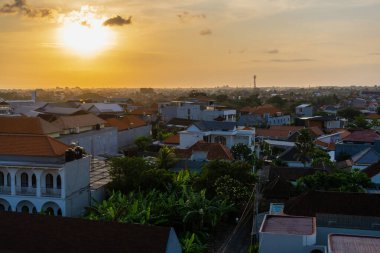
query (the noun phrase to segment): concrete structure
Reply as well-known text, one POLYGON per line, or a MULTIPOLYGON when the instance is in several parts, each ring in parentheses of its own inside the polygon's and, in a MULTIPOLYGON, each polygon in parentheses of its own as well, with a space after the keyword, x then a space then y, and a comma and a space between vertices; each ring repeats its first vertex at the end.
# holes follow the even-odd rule
POLYGON ((71 216, 79 216, 83 214, 84 208, 89 205, 89 181, 90 157, 84 156, 78 151, 74 151, 67 156, 67 151, 70 147, 48 136, 36 135, 0 135, 0 209, 4 210, 31 213, 37 213, 43 211, 54 215, 71 216))
POLYGON ((230 148, 234 145, 240 143, 245 144, 249 147, 253 149, 255 142, 254 137, 255 133, 255 129, 251 128, 237 127, 234 122, 203 121, 200 121, 193 124, 184 131, 179 132, 180 136, 180 144, 179 148, 183 149, 187 149, 197 142, 201 140, 212 143, 220 143, 230 148))
POLYGON ((380 252, 380 237, 362 236, 355 235, 339 234, 330 234, 328 237, 328 253, 340 253, 342 252, 347 253, 375 253, 380 252))
POLYGON ((312 117, 313 115, 313 108, 311 104, 302 104, 298 106, 297 105, 295 112, 297 116, 308 117, 312 117))

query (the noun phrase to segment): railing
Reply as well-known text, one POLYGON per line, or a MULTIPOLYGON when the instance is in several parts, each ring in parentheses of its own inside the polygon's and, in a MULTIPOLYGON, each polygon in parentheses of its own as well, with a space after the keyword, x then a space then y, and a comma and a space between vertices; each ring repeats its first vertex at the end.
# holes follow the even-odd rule
POLYGON ((0 194, 11 194, 11 187, 7 186, 0 186, 0 194))
POLYGON ((16 186, 16 194, 19 195, 24 195, 35 196, 36 194, 36 188, 30 187, 28 187, 16 186))
POLYGON ((41 188, 41 192, 42 196, 55 197, 61 197, 61 189, 49 188, 41 188))

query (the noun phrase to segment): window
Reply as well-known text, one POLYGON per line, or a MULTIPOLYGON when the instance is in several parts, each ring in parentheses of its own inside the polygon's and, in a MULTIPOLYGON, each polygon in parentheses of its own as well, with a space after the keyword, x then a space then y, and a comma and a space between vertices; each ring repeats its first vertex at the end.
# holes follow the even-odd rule
POLYGON ((215 139, 215 143, 219 143, 225 145, 226 145, 226 138, 222 136, 216 136, 215 139))
POLYGON ((51 174, 47 174, 46 177, 46 188, 53 188, 53 176, 51 174))
POLYGON ((21 187, 28 187, 28 174, 26 173, 22 173, 21 176, 21 187))
POLYGON ((10 173, 7 173, 7 186, 10 187, 11 185, 11 178, 10 173))
POLYGON ((36 177, 34 173, 32 176, 32 187, 35 188, 36 188, 36 177))
POLYGON ((22 206, 21 211, 23 213, 29 213, 29 207, 27 206, 22 206))
POLYGON ((54 217, 54 212, 53 208, 49 207, 48 207, 45 212, 46 212, 47 215, 53 215, 54 217))
POLYGON ((58 175, 56 181, 57 179, 57 189, 61 189, 61 177, 62 176, 58 175))
POLYGON ((0 186, 4 186, 4 176, 3 172, 0 172, 0 186))

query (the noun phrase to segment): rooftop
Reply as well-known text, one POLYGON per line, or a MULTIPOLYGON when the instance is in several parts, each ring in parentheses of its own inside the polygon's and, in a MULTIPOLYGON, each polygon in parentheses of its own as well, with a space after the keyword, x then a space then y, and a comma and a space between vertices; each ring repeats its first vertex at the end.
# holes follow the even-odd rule
POLYGON ((315 218, 311 217, 294 216, 274 215, 266 215, 261 227, 260 232, 266 233, 270 233, 288 235, 311 235, 315 233, 316 226, 315 223, 315 218))
POLYGON ((23 117, 25 116, 17 117, 9 117, 5 116, 0 118, 0 133, 15 134, 29 134, 42 135, 46 134, 59 133, 60 129, 48 122, 38 117, 23 117))
POLYGON ((139 127, 147 125, 146 124, 146 122, 140 118, 134 115, 127 115, 122 118, 118 119, 114 118, 107 119, 107 122, 109 126, 117 127, 118 131, 122 131, 139 127))
POLYGON ((149 253, 153 252, 164 253, 166 250, 171 228, 154 226, 109 222, 93 221, 82 219, 37 215, 29 215, 7 212, 0 212, 0 227, 7 228, 0 231, 1 242, 0 247, 0 252, 98 252, 149 253))
POLYGON ((261 115, 268 113, 271 115, 275 115, 278 113, 282 113, 282 111, 274 106, 270 104, 266 104, 264 105, 263 105, 255 107, 245 107, 239 110, 242 111, 240 112, 247 113, 261 115))
POLYGON ((56 119, 58 120, 53 121, 52 124, 58 128, 62 130, 67 129, 72 129, 77 127, 81 127, 94 126, 98 124, 103 124, 106 122, 93 114, 83 114, 81 115, 65 116, 61 116, 56 119))
POLYGON ((197 121, 199 122, 194 122, 193 125, 194 125, 202 131, 219 131, 217 130, 224 131, 232 131, 235 129, 236 125, 236 123, 234 122, 230 122, 212 121, 197 121))
POLYGON ((343 141, 348 142, 373 142, 377 140, 380 140, 380 135, 378 134, 373 130, 358 130, 360 131, 355 131, 343 139, 343 141))
POLYGON ((334 234, 330 234, 328 237, 328 245, 330 253, 376 253, 380 252, 380 237, 362 236, 356 235, 334 234))
POLYGON ((0 134, 0 155, 23 156, 33 156, 52 157, 56 157, 62 156, 66 153, 64 152, 70 147, 65 144, 55 139, 48 136, 40 135, 26 135, 4 134, 0 134))

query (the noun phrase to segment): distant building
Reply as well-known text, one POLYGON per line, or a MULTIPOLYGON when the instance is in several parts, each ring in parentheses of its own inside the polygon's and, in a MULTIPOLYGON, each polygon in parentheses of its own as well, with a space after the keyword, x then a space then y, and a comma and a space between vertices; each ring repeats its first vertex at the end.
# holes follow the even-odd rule
POLYGON ((291 121, 290 115, 283 115, 283 112, 279 109, 269 104, 258 106, 253 108, 251 107, 245 107, 240 110, 241 116, 239 120, 239 125, 250 126, 257 126, 261 124, 265 124, 270 126, 281 125, 290 125, 291 121))
POLYGON ((10 104, 4 101, 0 100, 0 115, 8 115, 12 114, 12 108, 10 104))
POLYGON ((302 117, 312 117, 313 115, 313 108, 311 104, 302 104, 296 107, 296 111, 295 112, 297 116, 302 117))

